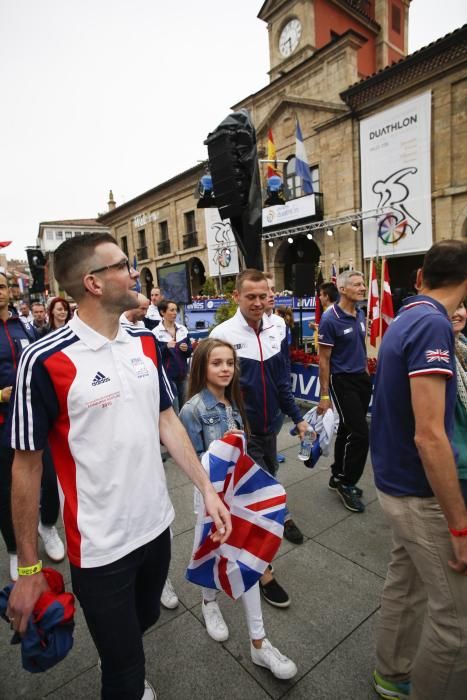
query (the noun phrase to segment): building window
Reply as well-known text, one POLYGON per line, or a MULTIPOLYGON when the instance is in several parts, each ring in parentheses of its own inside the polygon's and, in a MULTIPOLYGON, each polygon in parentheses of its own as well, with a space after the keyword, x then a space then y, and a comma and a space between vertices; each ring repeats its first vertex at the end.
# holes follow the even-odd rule
POLYGON ((198 241, 196 229, 195 216, 195 211, 189 211, 184 214, 185 224, 185 232, 186 232, 183 236, 183 248, 185 249, 195 247, 198 245, 198 241))
POLYGON ((159 232, 158 251, 158 255, 164 255, 170 253, 170 244, 168 226, 168 221, 163 221, 159 223, 159 232))
POLYGON ((53 232, 52 230, 47 230, 46 232, 46 236, 47 240, 53 240, 54 237, 53 232))
POLYGON ((67 240, 72 238, 73 236, 73 235, 72 231, 65 231, 65 239, 67 239, 67 240))
POLYGON ((56 240, 63 240, 63 231, 57 231, 56 234, 56 240))
POLYGON ((74 233, 74 237, 77 237, 83 235, 81 231, 75 231, 74 233))
POLYGON ((398 5, 392 4, 391 9, 391 25, 393 31, 399 34, 401 33, 401 9, 398 5))
MULTIPOLYGON (((284 177, 288 193, 288 199, 295 199, 303 195, 302 184, 301 178, 296 175, 296 158, 293 156, 288 159, 288 161, 285 167, 284 177)), ((320 192, 319 166, 311 166, 310 170, 314 193, 320 192)))
POLYGON ((145 229, 140 229, 138 232, 138 243, 137 256, 138 260, 144 260, 148 258, 148 253, 147 249, 145 229))
POLYGON ((129 256, 128 247, 128 243, 127 236, 122 236, 121 239, 121 246, 122 250, 128 258, 129 256))

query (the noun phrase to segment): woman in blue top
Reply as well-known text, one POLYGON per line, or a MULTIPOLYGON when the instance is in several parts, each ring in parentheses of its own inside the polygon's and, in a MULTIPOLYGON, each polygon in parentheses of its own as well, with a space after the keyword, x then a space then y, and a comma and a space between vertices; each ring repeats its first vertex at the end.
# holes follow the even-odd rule
MULTIPOLYGON (((239 374, 239 366, 234 348, 226 342, 210 338, 202 341, 197 348, 192 359, 189 388, 189 399, 180 412, 180 419, 185 427, 199 456, 206 451, 212 441, 221 438, 227 433, 234 431, 238 432, 246 428, 246 420, 240 391, 239 374)), ((256 664, 269 669, 277 679, 289 679, 296 675, 297 669, 293 661, 284 656, 266 639, 261 608, 259 585, 257 583, 241 596, 245 610, 251 643, 250 650, 252 661, 256 664)), ((216 600, 217 591, 202 587, 202 612, 208 634, 216 641, 227 641, 229 634, 228 629, 216 600)))

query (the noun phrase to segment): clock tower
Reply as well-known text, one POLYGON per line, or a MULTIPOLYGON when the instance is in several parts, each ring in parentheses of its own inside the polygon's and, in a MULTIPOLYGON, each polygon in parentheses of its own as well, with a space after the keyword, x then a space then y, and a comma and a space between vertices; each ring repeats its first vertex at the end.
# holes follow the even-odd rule
POLYGON ((314 0, 267 0, 263 5, 258 15, 259 19, 267 22, 269 35, 270 69, 269 73, 271 81, 283 75, 314 53, 315 49, 314 40, 314 0))
POLYGON ((265 0, 257 17, 267 23, 269 35, 270 69, 269 73, 271 82, 286 74, 320 49, 330 44, 350 32, 358 35, 363 41, 358 53, 358 73, 360 78, 366 77, 407 55, 407 31, 410 0, 265 0))

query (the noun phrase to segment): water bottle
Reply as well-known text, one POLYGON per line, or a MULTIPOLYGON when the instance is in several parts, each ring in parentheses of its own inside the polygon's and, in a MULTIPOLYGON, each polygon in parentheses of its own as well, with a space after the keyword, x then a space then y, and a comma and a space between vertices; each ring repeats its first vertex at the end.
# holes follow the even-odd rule
POLYGON ((300 450, 298 455, 298 459, 302 461, 306 461, 310 458, 312 447, 313 442, 316 436, 315 432, 309 427, 306 432, 303 439, 300 444, 300 450))

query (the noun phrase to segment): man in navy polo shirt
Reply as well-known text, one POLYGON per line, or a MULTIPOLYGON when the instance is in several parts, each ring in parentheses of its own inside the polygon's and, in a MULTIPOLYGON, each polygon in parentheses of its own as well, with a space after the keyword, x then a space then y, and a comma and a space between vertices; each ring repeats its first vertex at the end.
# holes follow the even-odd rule
POLYGON ((340 421, 335 443, 334 462, 331 467, 332 473, 329 483, 329 488, 337 491, 345 507, 352 512, 363 512, 365 508, 361 500, 362 491, 356 485, 363 472, 369 448, 368 431, 366 416, 371 396, 371 380, 368 373, 365 342, 366 328, 364 314, 356 305, 364 299, 366 290, 362 273, 354 270, 348 270, 339 275, 337 282, 340 298, 321 318, 318 336, 320 351, 319 373, 320 387, 320 401, 318 405, 318 413, 323 413, 331 407, 330 395, 339 414, 340 421))
POLYGON ((437 243, 426 254, 423 267, 417 278, 418 295, 409 298, 386 333, 379 352, 371 430, 371 454, 379 500, 392 529, 393 549, 384 589, 377 638, 377 668, 374 675, 375 690, 383 697, 410 698, 414 700, 454 700, 466 697, 467 675, 467 512, 460 488, 451 443, 456 395, 454 340, 450 318, 467 293, 467 241, 445 240, 437 243))

